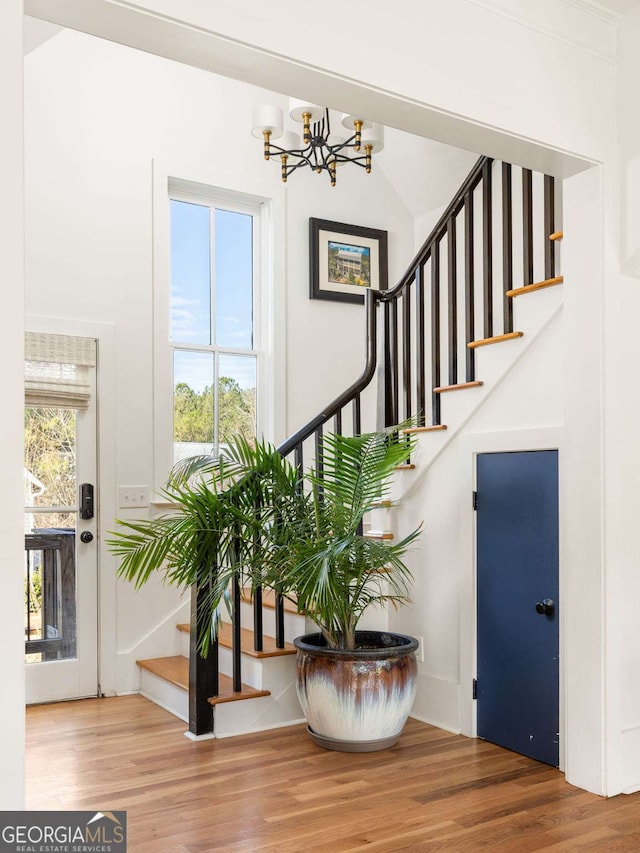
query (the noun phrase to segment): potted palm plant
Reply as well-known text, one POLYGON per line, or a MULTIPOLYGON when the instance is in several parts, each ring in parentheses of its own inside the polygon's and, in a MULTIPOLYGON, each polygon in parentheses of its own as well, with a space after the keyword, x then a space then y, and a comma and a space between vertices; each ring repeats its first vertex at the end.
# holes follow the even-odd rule
POLYGON ((411 575, 402 558, 420 533, 418 528, 398 542, 371 538, 363 532, 364 517, 386 497, 393 473, 413 449, 412 441, 395 428, 351 437, 325 434, 320 447, 321 466, 302 472, 266 443, 250 444, 241 437, 232 442, 223 459, 193 458, 175 466, 164 494, 176 507, 172 514, 149 521, 123 522, 109 545, 122 559, 119 574, 140 586, 154 571, 162 571, 169 583, 206 592, 205 615, 198 627, 200 651, 206 653, 233 578, 246 589, 268 588, 294 602, 299 611, 315 624, 317 631, 296 639, 298 695, 313 738, 324 747, 353 751, 382 749, 397 741, 415 697, 416 639, 396 633, 358 630, 358 622, 367 608, 407 602, 411 575))

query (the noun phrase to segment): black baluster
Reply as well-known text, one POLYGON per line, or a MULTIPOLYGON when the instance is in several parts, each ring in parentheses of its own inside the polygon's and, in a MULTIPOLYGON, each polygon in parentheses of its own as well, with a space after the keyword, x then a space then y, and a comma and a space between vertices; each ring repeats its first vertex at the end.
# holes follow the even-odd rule
POLYGON ((528 169, 522 169, 522 195, 523 217, 523 282, 525 286, 534 283, 533 235, 533 210, 532 187, 532 172, 528 169))
MULTIPOLYGON (((436 241, 431 254, 431 291, 432 355, 432 389, 440 386, 441 376, 441 341, 440 318, 440 243, 436 241)), ((432 424, 438 426, 441 422, 441 403, 440 394, 432 393, 432 424)))
POLYGON ((285 646, 284 612, 284 598, 282 594, 278 593, 276 595, 275 607, 276 635, 276 647, 282 650, 285 646))
POLYGON ((334 432, 338 435, 342 435, 342 409, 339 409, 336 413, 334 419, 334 432))
POLYGON ((255 587, 253 595, 253 611, 254 633, 254 650, 258 652, 263 651, 263 595, 262 586, 255 587))
MULTIPOLYGON (((502 162, 502 232, 503 254, 503 292, 511 291, 513 287, 513 221, 512 198, 512 169, 511 164, 502 162)), ((503 299, 503 330, 505 334, 513 332, 513 300, 505 295, 503 299)))
POLYGON ((232 624, 232 645, 233 667, 233 692, 241 692, 242 685, 241 672, 241 657, 242 653, 241 644, 241 618, 240 614, 241 600, 240 586, 237 576, 234 576, 232 583, 233 613, 232 624))
POLYGON ((382 367, 383 375, 382 379, 384 400, 383 410, 384 422, 382 426, 386 427, 395 423, 393 412, 393 389, 392 348, 391 310, 389 301, 383 302, 383 332, 384 336, 383 347, 383 363, 382 367))
POLYGON ((417 402, 418 426, 426 425, 425 363, 425 306, 424 283, 424 264, 419 264, 415 272, 416 304, 416 358, 417 402))
POLYGON ((298 476, 301 477, 303 472, 303 443, 301 442, 295 446, 294 455, 294 463, 298 471, 298 476))
POLYGON ((353 435, 361 435, 361 401, 360 394, 357 394, 352 403, 353 409, 353 435))
POLYGON ((491 161, 486 161, 482 170, 483 212, 483 301, 484 327, 484 338, 489 338, 493 336, 493 275, 492 198, 492 168, 491 161))
MULTIPOLYGON (((474 257, 474 211, 473 207, 474 201, 473 193, 471 189, 465 196, 464 205, 465 227, 465 332, 466 342, 472 342, 475 338, 475 285, 474 274, 475 270, 474 257)), ((475 350, 466 346, 466 382, 475 381, 475 350)))
MULTIPOLYGON (((404 413, 401 420, 409 420, 412 415, 412 376, 411 353, 411 299, 413 294, 413 290, 409 285, 404 291, 402 305, 403 339, 403 372, 404 394, 404 413)), ((397 420, 400 421, 400 415, 397 420)))
POLYGON ((549 238, 555 231, 555 180, 553 176, 544 175, 544 215, 545 279, 550 279, 555 277, 555 241, 549 238))
POLYGON ((392 393, 391 402, 391 412, 390 419, 386 426, 394 425, 398 422, 399 388, 399 352, 398 329, 398 302, 396 297, 391 301, 390 310, 390 349, 391 361, 390 366, 391 388, 392 393))

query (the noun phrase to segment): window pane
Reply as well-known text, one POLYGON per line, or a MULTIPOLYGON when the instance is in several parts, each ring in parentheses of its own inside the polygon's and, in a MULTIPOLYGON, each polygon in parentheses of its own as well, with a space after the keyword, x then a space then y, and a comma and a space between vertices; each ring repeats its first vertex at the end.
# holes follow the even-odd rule
POLYGON ((25 534, 24 603, 25 651, 27 663, 70 659, 76 657, 76 604, 75 513, 56 514, 33 514, 25 534))
POLYGON ((175 351, 174 356, 174 461, 194 455, 213 453, 214 437, 214 355, 210 353, 175 351))
POLYGON ((253 345, 253 267, 252 238, 253 216, 215 209, 215 279, 216 301, 216 343, 221 346, 250 349, 253 345))
MULTIPOLYGON (((25 507, 74 507, 77 503, 76 478, 76 410, 59 408, 25 408, 25 446, 24 485, 25 507)), ((38 526, 50 526, 45 520, 38 526)))
POLYGON ((211 291, 210 260, 210 208, 200 205, 172 200, 170 204, 171 220, 171 282, 170 339, 186 343, 210 345, 211 341, 211 291))
POLYGON ((242 434, 248 439, 255 440, 256 430, 256 361, 254 357, 220 355, 218 389, 219 421, 219 442, 222 448, 232 435, 242 434))

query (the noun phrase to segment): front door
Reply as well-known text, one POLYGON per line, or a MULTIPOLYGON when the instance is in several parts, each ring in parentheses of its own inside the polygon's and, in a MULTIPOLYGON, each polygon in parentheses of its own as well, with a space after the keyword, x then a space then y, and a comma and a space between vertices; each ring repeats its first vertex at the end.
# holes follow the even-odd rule
POLYGON ((559 765, 559 648, 558 615, 559 599, 558 553, 558 451, 534 451, 480 454, 477 459, 477 624, 478 661, 477 668, 477 730, 480 737, 553 766, 559 765))
POLYGON ((27 703, 46 702, 97 695, 97 579, 96 506, 91 494, 96 485, 96 428, 95 367, 88 378, 92 391, 89 402, 83 408, 61 405, 28 405, 25 410, 25 578, 24 617, 27 703))

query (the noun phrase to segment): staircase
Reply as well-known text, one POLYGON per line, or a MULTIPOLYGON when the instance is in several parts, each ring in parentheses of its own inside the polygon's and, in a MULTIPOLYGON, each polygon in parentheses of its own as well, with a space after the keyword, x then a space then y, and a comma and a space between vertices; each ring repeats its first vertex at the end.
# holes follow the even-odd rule
MULTIPOLYGON (((360 378, 278 448, 299 467, 313 465, 324 431, 353 434, 408 421, 414 424, 407 431, 422 436, 416 457, 399 468, 394 499, 405 498, 451 440, 551 322, 561 308, 561 296, 534 298, 534 294, 556 288, 564 281, 557 273, 556 254, 563 233, 556 229, 555 179, 481 156, 397 285, 388 291, 366 291, 366 365, 360 378), (378 382, 378 423, 364 423, 361 395, 374 379, 378 382), (514 305, 517 301, 527 307, 518 312, 519 327, 514 329, 514 305), (477 353, 481 352, 482 379, 477 374, 477 353), (519 273, 514 270, 514 256, 521 262, 519 273)), ((291 604, 257 591, 255 601, 248 602, 241 588, 232 589, 233 612, 240 616, 223 628, 205 660, 196 654, 194 635, 200 612, 197 592, 192 593, 191 626, 178 625, 183 641, 181 656, 140 661, 143 694, 189 722, 190 737, 224 736, 299 722, 302 716, 295 694, 292 638, 305 632, 304 620, 291 604)), ((372 512, 366 535, 384 540, 393 538, 393 502, 385 501, 372 512)))
MULTIPOLYGON (((253 632, 246 628, 240 628, 240 649, 244 660, 242 681, 239 690, 234 689, 233 668, 233 626, 228 622, 223 623, 218 635, 219 657, 219 685, 216 696, 206 697, 215 721, 215 737, 223 737, 304 720, 292 684, 292 664, 296 651, 290 640, 305 632, 304 618, 297 613, 295 605, 285 601, 283 608, 285 641, 283 647, 276 645, 276 597, 265 592, 262 602, 263 622, 264 626, 262 650, 256 651, 254 647, 253 632)), ((180 623, 175 626, 180 638, 180 655, 140 660, 136 661, 141 673, 141 694, 185 721, 189 723, 189 663, 191 647, 191 626, 187 623, 180 623)), ((253 614, 253 602, 242 592, 240 611, 242 624, 253 614)))

